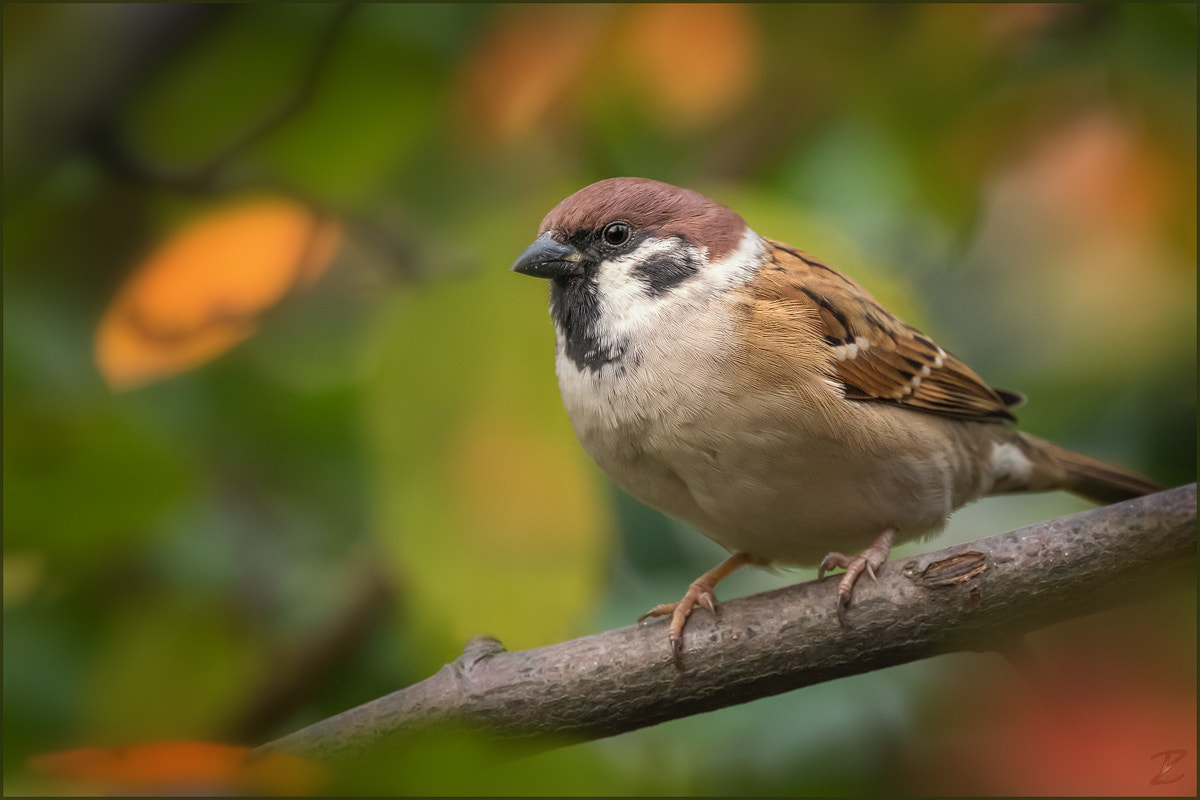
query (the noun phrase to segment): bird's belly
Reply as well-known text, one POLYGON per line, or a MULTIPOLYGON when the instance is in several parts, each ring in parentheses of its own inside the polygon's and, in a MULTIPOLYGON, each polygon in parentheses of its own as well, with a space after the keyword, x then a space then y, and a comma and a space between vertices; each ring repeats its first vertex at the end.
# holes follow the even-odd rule
POLYGON ((748 552, 761 561, 812 566, 833 549, 857 553, 887 528, 896 529, 899 542, 939 530, 956 506, 951 484, 952 469, 933 446, 926 451, 889 454, 861 451, 856 445, 827 436, 763 430, 744 432, 736 439, 715 434, 710 426, 698 425, 689 430, 655 430, 652 425, 625 439, 609 430, 601 437, 580 437, 589 453, 623 489, 647 504, 685 520, 731 551, 748 552))
POLYGON ((722 468, 692 468, 686 480, 702 518, 691 520, 706 533, 732 551, 745 551, 765 560, 790 564, 813 565, 830 551, 858 552, 889 528, 896 530, 899 542, 941 529, 953 508, 936 464, 921 464, 916 472, 845 458, 808 457, 790 452, 773 458, 755 452, 743 458, 732 456, 722 468))
POLYGON ((581 444, 619 486, 648 505, 685 520, 731 551, 748 553, 761 561, 803 565, 816 564, 832 549, 851 553, 866 547, 888 528, 895 529, 897 543, 940 530, 953 510, 982 493, 975 478, 964 479, 963 463, 952 463, 951 428, 934 416, 867 403, 842 405, 831 420, 826 409, 810 405, 817 392, 763 389, 735 396, 701 388, 723 385, 724 377, 704 372, 719 360, 666 367, 674 362, 647 352, 639 369, 617 375, 581 373, 560 356, 558 367, 563 400, 581 444))

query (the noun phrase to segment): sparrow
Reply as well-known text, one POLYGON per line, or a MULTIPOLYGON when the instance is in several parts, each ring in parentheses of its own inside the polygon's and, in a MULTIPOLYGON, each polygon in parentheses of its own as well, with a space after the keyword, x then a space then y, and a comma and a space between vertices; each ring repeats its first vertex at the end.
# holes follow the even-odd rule
POLYGON ((563 199, 542 221, 537 238, 513 263, 512 271, 548 280, 556 341, 555 368, 563 402, 581 445, 619 487, 646 504, 690 523, 733 555, 691 583, 680 601, 659 605, 640 618, 670 616, 668 636, 674 661, 679 664, 686 620, 697 605, 716 613, 715 584, 742 566, 817 565, 819 580, 831 569, 845 569, 836 589, 836 613, 843 626, 855 583, 864 571, 874 579, 894 544, 937 533, 956 509, 985 495, 1062 489, 1100 503, 1111 503, 1158 491, 1160 486, 1135 472, 1082 455, 1011 427, 1020 395, 991 387, 955 356, 886 309, 858 283, 812 255, 754 232, 740 215, 694 191, 645 178, 621 177, 596 182, 563 199))

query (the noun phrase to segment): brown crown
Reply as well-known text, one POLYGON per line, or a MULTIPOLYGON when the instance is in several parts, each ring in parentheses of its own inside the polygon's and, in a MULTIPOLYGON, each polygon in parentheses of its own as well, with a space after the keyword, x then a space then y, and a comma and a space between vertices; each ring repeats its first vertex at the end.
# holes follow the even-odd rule
POLYGON ((660 238, 678 236, 701 248, 708 248, 709 260, 721 260, 736 248, 746 228, 744 220, 735 212, 693 191, 646 178, 618 177, 596 182, 570 195, 549 212, 540 226, 539 234, 551 230, 569 234, 586 230, 597 230, 612 221, 623 221, 640 230, 645 230, 660 238))

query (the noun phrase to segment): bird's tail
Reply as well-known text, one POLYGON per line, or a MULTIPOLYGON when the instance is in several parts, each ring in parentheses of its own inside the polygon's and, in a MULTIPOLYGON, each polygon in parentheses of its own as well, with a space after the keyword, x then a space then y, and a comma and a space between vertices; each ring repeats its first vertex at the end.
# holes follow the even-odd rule
POLYGON ((1146 477, 1132 470, 1075 452, 1029 434, 1021 433, 1021 437, 1038 452, 1041 469, 1054 485, 1044 488, 1060 488, 1100 504, 1110 504, 1161 491, 1163 487, 1146 477))

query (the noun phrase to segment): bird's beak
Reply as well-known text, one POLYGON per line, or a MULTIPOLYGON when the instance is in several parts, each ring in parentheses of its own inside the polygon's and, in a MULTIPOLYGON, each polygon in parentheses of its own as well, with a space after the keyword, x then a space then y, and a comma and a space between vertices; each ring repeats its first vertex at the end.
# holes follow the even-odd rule
POLYGON ((539 236, 518 258, 511 267, 512 271, 531 276, 548 279, 555 278, 566 278, 584 274, 583 255, 578 249, 570 245, 561 243, 555 240, 549 231, 539 236))

